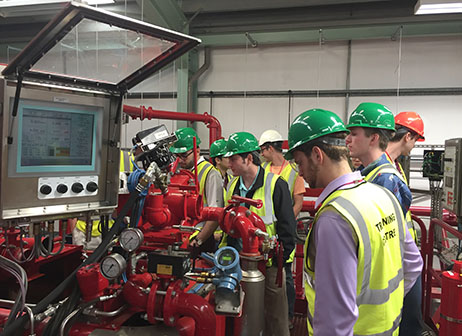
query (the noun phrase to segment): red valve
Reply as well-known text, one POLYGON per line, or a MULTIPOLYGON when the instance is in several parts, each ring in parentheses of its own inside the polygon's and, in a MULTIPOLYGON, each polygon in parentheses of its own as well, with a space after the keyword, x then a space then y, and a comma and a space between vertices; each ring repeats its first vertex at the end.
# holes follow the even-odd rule
POLYGON ((227 201, 231 204, 234 205, 238 205, 242 203, 245 203, 258 209, 260 209, 263 205, 263 204, 262 200, 258 199, 254 200, 254 199, 247 198, 235 195, 233 195, 231 200, 227 201))

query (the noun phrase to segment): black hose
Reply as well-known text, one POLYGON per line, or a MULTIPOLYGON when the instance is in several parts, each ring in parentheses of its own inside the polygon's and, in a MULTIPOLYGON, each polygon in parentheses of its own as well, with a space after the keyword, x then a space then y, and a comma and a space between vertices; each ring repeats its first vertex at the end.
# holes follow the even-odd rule
MULTIPOLYGON (((132 191, 128 200, 122 209, 110 231, 109 231, 107 236, 92 254, 59 285, 36 305, 32 310, 34 315, 43 311, 47 308, 49 304, 57 300, 59 296, 71 283, 75 279, 75 275, 80 268, 97 261, 103 256, 116 233, 118 233, 119 227, 123 222, 123 219, 126 215, 139 195, 139 193, 136 189, 132 191)), ((17 319, 9 326, 3 330, 2 336, 12 336, 22 334, 24 330, 24 326, 28 321, 28 317, 27 314, 17 319)))

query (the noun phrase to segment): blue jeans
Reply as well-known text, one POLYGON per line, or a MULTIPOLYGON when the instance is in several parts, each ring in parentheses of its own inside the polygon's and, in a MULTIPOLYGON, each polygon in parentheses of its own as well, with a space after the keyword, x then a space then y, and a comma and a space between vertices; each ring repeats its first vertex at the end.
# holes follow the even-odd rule
POLYGON ((286 290, 288 301, 288 309, 289 319, 292 319, 294 316, 295 294, 295 290, 293 277, 292 272, 292 263, 286 263, 284 266, 286 273, 286 290))
POLYGON ((422 289, 422 285, 421 276, 419 276, 414 285, 404 298, 404 301, 402 313, 402 319, 400 325, 399 336, 420 336, 423 328, 423 324, 421 308, 422 289))

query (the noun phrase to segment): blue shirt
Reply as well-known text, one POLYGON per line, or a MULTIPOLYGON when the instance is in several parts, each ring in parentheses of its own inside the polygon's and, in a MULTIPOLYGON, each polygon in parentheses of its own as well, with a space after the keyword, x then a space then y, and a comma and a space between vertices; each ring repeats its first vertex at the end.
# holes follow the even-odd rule
MULTIPOLYGON (((409 209, 412 200, 412 196, 411 192, 409 188, 402 180, 397 174, 399 174, 398 170, 396 174, 386 173, 381 173, 377 175, 375 179, 369 182, 377 184, 384 187, 390 191, 395 195, 399 202, 402 208, 404 214, 406 214, 409 209)), ((366 167, 360 166, 359 169, 362 176, 366 176, 373 170, 379 166, 386 164, 390 164, 385 153, 383 153, 379 158, 370 164, 366 167)))

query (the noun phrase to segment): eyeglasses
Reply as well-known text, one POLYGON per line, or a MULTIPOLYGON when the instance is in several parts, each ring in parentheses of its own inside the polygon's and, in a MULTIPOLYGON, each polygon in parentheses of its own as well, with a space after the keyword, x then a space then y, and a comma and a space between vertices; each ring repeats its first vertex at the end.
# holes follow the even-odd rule
POLYGON ((190 150, 190 151, 183 153, 176 153, 175 155, 179 158, 183 160, 187 159, 193 152, 193 150, 190 150))

